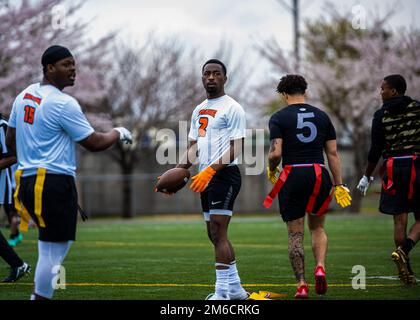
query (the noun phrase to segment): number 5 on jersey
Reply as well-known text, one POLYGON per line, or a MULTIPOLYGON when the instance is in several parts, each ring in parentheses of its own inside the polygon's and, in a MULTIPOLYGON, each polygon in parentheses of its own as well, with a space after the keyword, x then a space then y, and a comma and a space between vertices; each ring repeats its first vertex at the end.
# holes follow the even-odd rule
POLYGON ((24 118, 24 122, 25 122, 32 125, 34 122, 35 108, 31 106, 27 105, 24 108, 25 113, 24 118))
POLYGON ((200 117, 199 120, 200 126, 198 130, 198 136, 201 137, 205 137, 207 132, 207 128, 209 120, 207 117, 200 117))
POLYGON ((302 142, 305 143, 309 143, 315 140, 315 139, 317 135, 317 128, 314 123, 313 123, 309 121, 305 121, 305 119, 314 118, 315 116, 313 112, 309 112, 307 113, 298 113, 297 116, 297 129, 302 129, 306 127, 310 129, 310 135, 307 137, 302 134, 297 134, 297 138, 302 142))

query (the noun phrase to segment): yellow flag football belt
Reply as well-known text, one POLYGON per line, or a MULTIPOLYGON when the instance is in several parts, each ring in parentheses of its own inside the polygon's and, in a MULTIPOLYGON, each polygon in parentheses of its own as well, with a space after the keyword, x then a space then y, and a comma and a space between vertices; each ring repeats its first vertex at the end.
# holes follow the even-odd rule
MULTIPOLYGON (((46 168, 38 168, 34 190, 34 212, 37 218, 39 227, 45 227, 45 223, 42 217, 42 197, 44 185, 46 174, 46 168)), ((21 202, 19 198, 20 181, 23 171, 18 169, 15 174, 16 188, 14 195, 15 208, 21 217, 20 230, 23 231, 28 231, 29 222, 31 218, 29 213, 25 207, 21 202)))

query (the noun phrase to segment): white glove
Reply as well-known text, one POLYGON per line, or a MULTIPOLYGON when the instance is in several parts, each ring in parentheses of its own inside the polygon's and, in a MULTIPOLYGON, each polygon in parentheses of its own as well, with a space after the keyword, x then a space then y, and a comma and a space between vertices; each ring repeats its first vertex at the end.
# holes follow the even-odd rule
POLYGON ((369 188, 370 184, 374 179, 374 177, 368 177, 364 175, 361 179, 358 185, 357 184, 357 188, 361 194, 362 193, 365 196, 369 188))
POLYGON ((122 127, 118 127, 113 129, 117 131, 120 133, 120 140, 121 142, 125 142, 127 144, 132 144, 133 141, 131 132, 126 129, 127 128, 122 127))

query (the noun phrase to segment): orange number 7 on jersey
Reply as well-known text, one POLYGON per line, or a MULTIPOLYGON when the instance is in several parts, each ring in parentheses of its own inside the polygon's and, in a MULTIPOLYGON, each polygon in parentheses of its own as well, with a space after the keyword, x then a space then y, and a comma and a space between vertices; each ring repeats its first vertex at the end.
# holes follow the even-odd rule
POLYGON ((33 107, 27 105, 27 106, 24 107, 25 114, 24 117, 24 122, 31 124, 33 124, 34 120, 34 114, 36 109, 33 107))
POLYGON ((205 137, 206 135, 207 128, 208 124, 208 120, 209 121, 207 117, 201 117, 199 120, 200 126, 198 130, 198 133, 199 137, 205 137))

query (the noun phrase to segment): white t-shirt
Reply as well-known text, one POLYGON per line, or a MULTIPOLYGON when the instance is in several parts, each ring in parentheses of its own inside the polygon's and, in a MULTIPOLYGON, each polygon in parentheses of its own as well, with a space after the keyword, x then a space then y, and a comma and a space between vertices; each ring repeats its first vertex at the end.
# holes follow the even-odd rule
POLYGON ((39 167, 46 168, 49 173, 70 175, 75 176, 76 164, 75 143, 86 138, 94 132, 82 111, 80 106, 74 98, 62 92, 57 88, 51 85, 42 85, 38 83, 30 86, 21 92, 15 100, 13 106, 9 121, 9 127, 16 128, 16 144, 18 163, 18 169, 24 170, 23 176, 35 175, 39 167))
MULTIPOLYGON (((246 134, 246 118, 245 113, 241 105, 228 95, 223 96, 215 99, 207 99, 195 108, 192 114, 189 136, 191 140, 197 141, 199 161, 199 170, 201 171, 215 162, 223 156, 230 149, 230 141, 245 138, 246 134)), ((238 163, 236 158, 230 165, 234 165, 238 163)))

